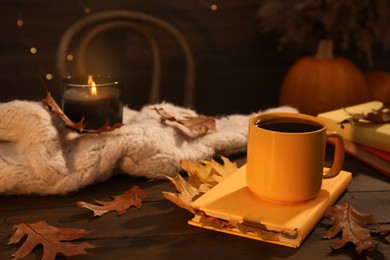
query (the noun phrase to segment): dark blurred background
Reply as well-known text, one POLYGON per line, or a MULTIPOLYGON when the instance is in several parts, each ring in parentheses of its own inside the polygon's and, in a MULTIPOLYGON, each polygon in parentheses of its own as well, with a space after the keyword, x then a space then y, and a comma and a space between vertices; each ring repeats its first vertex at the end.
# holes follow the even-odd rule
MULTIPOLYGON (((187 37, 195 59, 196 71, 196 92, 194 108, 200 113, 211 115, 225 115, 235 113, 248 113, 278 105, 278 93, 284 75, 295 60, 311 51, 290 47, 278 50, 278 33, 261 33, 256 20, 256 14, 259 7, 259 0, 118 0, 113 1, 99 0, 90 1, 64 0, 0 0, 0 24, 2 33, 0 43, 0 101, 4 102, 16 99, 39 100, 46 95, 38 74, 44 75, 51 74, 53 79, 45 80, 54 97, 59 101, 60 97, 60 78, 55 64, 57 47, 61 36, 67 28, 79 19, 86 17, 86 8, 90 8, 93 13, 114 9, 140 11, 155 16, 172 24, 187 37), (30 54, 30 47, 37 47, 37 54, 30 54), (17 19, 23 20, 23 27, 17 27, 17 19)), ((114 30, 97 39, 87 52, 87 65, 96 73, 117 75, 122 78, 125 86, 124 101, 130 108, 138 109, 147 103, 151 77, 151 58, 148 46, 140 37, 129 32, 114 30)), ((184 78, 184 61, 180 51, 169 36, 162 34, 157 38, 161 45, 163 65, 162 98, 177 105, 182 105, 184 78)), ((390 54, 379 48, 373 51, 373 69, 389 71, 390 65, 390 54)), ((341 53, 364 70, 369 68, 365 58, 352 53, 341 53)), ((76 73, 71 60, 69 64, 72 73, 76 73)))

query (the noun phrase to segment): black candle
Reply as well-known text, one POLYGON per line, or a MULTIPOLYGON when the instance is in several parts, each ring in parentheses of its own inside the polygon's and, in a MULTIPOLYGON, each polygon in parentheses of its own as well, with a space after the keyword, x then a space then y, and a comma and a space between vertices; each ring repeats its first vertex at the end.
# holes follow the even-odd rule
POLYGON ((94 76, 96 77, 89 76, 89 80, 87 82, 87 77, 68 77, 62 81, 62 108, 65 114, 74 122, 78 122, 84 118, 85 126, 86 129, 98 129, 107 121, 111 127, 114 123, 122 123, 122 118, 123 106, 121 98, 121 85, 119 80, 114 80, 109 77, 94 76))

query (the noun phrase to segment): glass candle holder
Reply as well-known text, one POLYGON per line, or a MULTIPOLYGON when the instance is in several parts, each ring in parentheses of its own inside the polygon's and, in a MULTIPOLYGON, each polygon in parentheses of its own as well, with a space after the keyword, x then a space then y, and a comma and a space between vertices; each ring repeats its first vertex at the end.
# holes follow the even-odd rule
POLYGON ((122 85, 120 81, 109 76, 69 76, 62 80, 62 110, 74 123, 81 121, 84 117, 85 129, 98 129, 103 126, 106 121, 111 126, 117 123, 122 123, 123 113, 122 90, 122 85))

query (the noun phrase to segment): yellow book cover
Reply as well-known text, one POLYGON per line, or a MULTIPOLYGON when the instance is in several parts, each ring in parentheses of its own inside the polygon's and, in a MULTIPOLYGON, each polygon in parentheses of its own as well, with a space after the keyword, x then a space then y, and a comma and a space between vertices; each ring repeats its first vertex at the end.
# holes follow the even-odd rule
POLYGON ((305 238, 320 220, 328 207, 332 206, 347 187, 353 178, 350 172, 343 171, 336 177, 329 179, 324 179, 321 190, 315 198, 301 203, 280 204, 267 201, 261 199, 252 194, 247 187, 246 182, 246 167, 245 165, 239 169, 209 191, 192 203, 192 207, 198 210, 198 214, 193 219, 189 221, 189 224, 196 226, 267 242, 292 247, 299 247, 305 238), (224 221, 229 224, 218 227, 215 225, 208 225, 207 222, 201 220, 204 216, 215 218, 224 221))
POLYGON ((366 114, 382 107, 383 103, 378 101, 369 102, 345 108, 322 113, 316 116, 326 122, 328 130, 334 131, 342 135, 347 140, 382 150, 390 153, 390 123, 382 124, 371 124, 364 122, 358 123, 354 125, 348 124, 344 124, 344 129, 341 128, 340 122, 350 117, 349 113, 362 113, 366 114))

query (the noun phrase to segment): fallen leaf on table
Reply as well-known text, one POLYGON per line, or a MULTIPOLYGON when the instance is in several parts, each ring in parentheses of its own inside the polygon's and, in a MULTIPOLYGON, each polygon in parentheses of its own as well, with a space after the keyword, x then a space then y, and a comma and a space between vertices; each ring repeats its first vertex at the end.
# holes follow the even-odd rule
POLYGON ((70 241, 81 238, 89 234, 89 232, 83 229, 65 228, 59 228, 49 225, 44 221, 40 221, 32 224, 22 223, 14 225, 15 232, 9 240, 8 244, 15 244, 21 241, 26 235, 27 237, 22 245, 13 255, 16 260, 26 256, 31 253, 36 246, 40 244, 43 246, 43 254, 42 259, 46 260, 55 259, 57 254, 61 254, 67 257, 83 254, 88 254, 84 249, 93 248, 97 247, 87 242, 79 243, 64 242, 66 241, 70 241))
POLYGON ((51 95, 51 94, 46 88, 46 96, 45 98, 41 100, 41 102, 53 115, 58 117, 62 119, 65 125, 80 132, 91 133, 98 133, 114 131, 114 130, 119 128, 123 126, 123 124, 117 123, 111 126, 110 127, 107 120, 99 129, 85 129, 84 121, 84 117, 81 121, 75 123, 71 120, 69 118, 62 110, 51 95))
POLYGON ((216 125, 215 120, 213 117, 203 116, 184 116, 184 118, 183 119, 179 119, 172 115, 168 113, 162 108, 151 108, 154 110, 160 115, 162 121, 171 121, 176 122, 187 127, 190 131, 199 136, 204 135, 210 130, 215 131, 216 129, 216 125))
POLYGON ((390 230, 367 229, 366 225, 378 226, 372 215, 362 213, 353 208, 348 202, 343 204, 337 204, 334 206, 327 209, 325 216, 334 221, 334 225, 325 233, 324 237, 329 239, 335 237, 340 232, 342 232, 342 236, 340 240, 330 245, 334 249, 338 249, 344 246, 346 243, 351 242, 355 244, 355 249, 360 255, 363 250, 372 251, 376 250, 378 244, 374 244, 372 234, 377 234, 377 236, 387 236, 390 230))
POLYGON ((116 211, 118 215, 125 214, 127 209, 132 206, 139 208, 142 206, 142 199, 147 198, 147 193, 137 186, 133 186, 133 187, 124 193, 116 196, 112 196, 113 200, 109 201, 104 201, 96 200, 98 205, 89 203, 82 201, 76 202, 76 206, 80 208, 84 208, 89 209, 94 212, 94 216, 101 216, 106 213, 110 211, 116 211))
POLYGON ((183 178, 179 174, 174 178, 166 176, 175 186, 179 193, 163 192, 164 197, 179 206, 195 214, 194 210, 191 206, 191 202, 197 199, 232 173, 238 169, 236 163, 231 163, 227 157, 221 157, 224 164, 222 165, 214 160, 208 161, 204 160, 199 163, 188 160, 183 160, 181 163, 183 169, 189 174, 188 181, 183 178))
POLYGON ((380 109, 374 110, 368 113, 350 113, 347 111, 350 116, 351 117, 347 118, 340 122, 341 128, 344 128, 344 124, 349 123, 353 125, 356 124, 362 120, 364 121, 364 119, 368 123, 375 123, 377 124, 390 123, 390 104, 383 104, 383 105, 380 109))

